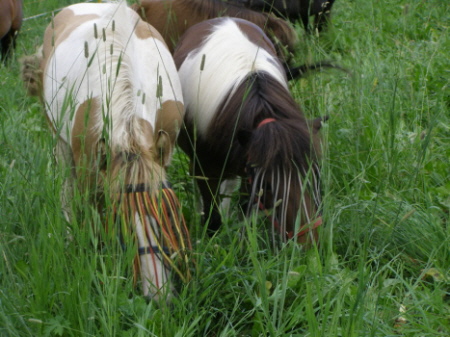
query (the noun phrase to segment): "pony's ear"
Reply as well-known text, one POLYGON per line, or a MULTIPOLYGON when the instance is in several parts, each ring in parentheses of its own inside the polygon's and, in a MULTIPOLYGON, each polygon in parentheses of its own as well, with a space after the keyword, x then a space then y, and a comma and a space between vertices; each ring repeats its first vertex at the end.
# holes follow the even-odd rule
POLYGON ((321 117, 315 118, 316 119, 310 121, 310 126, 312 127, 313 133, 313 134, 317 134, 320 130, 322 126, 322 122, 324 122, 328 120, 329 118, 329 116, 323 116, 325 117, 321 117))
POLYGON ((157 135, 156 142, 156 160, 161 163, 162 166, 165 167, 169 164, 172 153, 172 146, 168 132, 167 132, 163 130, 159 130, 157 135))
POLYGON ((249 142, 252 135, 252 132, 247 130, 239 130, 237 134, 237 139, 240 145, 244 148, 246 148, 249 142))

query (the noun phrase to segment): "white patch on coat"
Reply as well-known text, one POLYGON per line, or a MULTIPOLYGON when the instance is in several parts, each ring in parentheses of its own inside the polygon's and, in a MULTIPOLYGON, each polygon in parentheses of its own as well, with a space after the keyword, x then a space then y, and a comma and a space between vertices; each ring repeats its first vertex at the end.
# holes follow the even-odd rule
MULTIPOLYGON (((162 41, 152 37, 146 39, 138 38, 134 35, 134 28, 140 18, 134 11, 124 5, 110 4, 91 4, 75 4, 67 7, 77 15, 95 14, 100 17, 86 22, 74 28, 68 37, 57 46, 47 64, 44 80, 44 98, 48 105, 47 112, 49 117, 60 131, 60 136, 69 144, 73 125, 73 114, 80 104, 93 97, 101 97, 103 108, 95 130, 99 135, 106 127, 110 135, 110 145, 124 150, 128 148, 130 137, 127 123, 135 117, 139 117, 148 121, 154 129, 157 110, 161 107, 162 101, 173 100, 183 102, 181 88, 175 66, 170 53, 162 41), (158 80, 162 85, 161 96, 157 97, 158 80), (97 28, 97 38, 94 37, 94 23, 97 28), (87 43, 88 57, 84 56, 87 43), (105 42, 103 38, 103 28, 105 32, 105 42), (117 73, 120 58, 121 65, 117 73), (112 30, 114 20, 115 31, 112 30)), ((149 139, 141 139, 140 142, 146 143, 149 139)), ((134 127, 140 127, 137 123, 134 127)))

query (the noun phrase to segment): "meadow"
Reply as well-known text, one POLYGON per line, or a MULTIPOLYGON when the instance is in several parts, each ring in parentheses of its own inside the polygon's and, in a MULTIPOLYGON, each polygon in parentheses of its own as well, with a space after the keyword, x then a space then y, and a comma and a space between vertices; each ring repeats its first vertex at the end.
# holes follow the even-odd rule
POLYGON ((20 78, 19 57, 33 53, 39 44, 53 11, 75 1, 63 0, 24 0, 25 18, 12 62, 0 66, 0 336, 345 336, 449 336, 450 330, 450 5, 442 0, 337 0, 333 8, 332 25, 322 34, 306 35, 301 25, 295 24, 300 38, 295 60, 298 64, 323 60, 331 61, 349 70, 351 75, 335 69, 312 73, 291 83, 291 90, 308 117, 330 116, 322 128, 323 150, 321 161, 324 223, 320 245, 307 251, 292 242, 274 250, 266 235, 267 224, 257 217, 243 220, 235 206, 220 232, 210 239, 201 224, 194 181, 189 175, 187 157, 178 149, 170 171, 170 179, 181 201, 194 246, 193 278, 188 284, 178 285, 179 292, 170 305, 149 303, 134 289, 131 274, 132 253, 124 251, 115 242, 97 249, 102 220, 81 194, 74 201, 82 211, 69 225, 62 214, 59 194, 65 173, 55 162, 52 152, 54 141, 37 98, 27 96, 20 78), (72 229, 72 240, 67 240, 66 225, 72 229))

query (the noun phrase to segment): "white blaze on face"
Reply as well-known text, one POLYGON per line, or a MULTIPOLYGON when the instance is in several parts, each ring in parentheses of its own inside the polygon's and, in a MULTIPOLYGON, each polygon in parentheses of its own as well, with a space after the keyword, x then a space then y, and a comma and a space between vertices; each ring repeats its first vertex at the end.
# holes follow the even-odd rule
MULTIPOLYGON (((140 256, 140 271, 144 296, 148 296, 157 301, 162 296, 169 295, 172 288, 169 278, 169 268, 163 264, 164 259, 162 255, 159 251, 157 254, 146 253, 140 256)), ((158 244, 151 228, 147 228, 145 229, 138 213, 135 213, 135 229, 138 240, 138 244, 139 248, 158 247, 158 244), (147 237, 146 232, 150 234, 147 237)), ((159 227, 155 220, 150 216, 146 215, 147 227, 151 221, 153 229, 160 228, 159 227)))

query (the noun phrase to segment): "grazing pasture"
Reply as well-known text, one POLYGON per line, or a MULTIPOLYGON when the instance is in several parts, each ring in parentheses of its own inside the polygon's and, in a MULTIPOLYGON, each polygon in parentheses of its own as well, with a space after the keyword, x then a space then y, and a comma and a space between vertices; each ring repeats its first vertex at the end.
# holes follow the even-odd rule
POLYGON ((67 173, 56 163, 52 154, 54 143, 39 100, 27 96, 20 79, 19 56, 33 54, 42 37, 53 11, 73 2, 57 0, 38 1, 24 0, 24 23, 17 41, 16 52, 8 66, 0 65, 0 336, 357 336, 445 336, 449 334, 450 302, 450 234, 449 223, 450 201, 450 67, 450 7, 440 0, 335 1, 331 26, 318 37, 306 35, 302 27, 297 27, 300 43, 295 54, 296 63, 331 60, 352 71, 352 76, 334 71, 313 74, 290 84, 291 92, 308 118, 327 114, 330 118, 321 129, 323 140, 321 167, 324 224, 319 247, 305 251, 292 241, 273 251, 265 220, 255 215, 243 221, 234 197, 225 225, 210 239, 201 223, 194 179, 188 176, 188 158, 177 149, 168 175, 179 198, 191 233, 196 264, 190 282, 186 286, 175 285, 179 292, 170 305, 149 303, 134 289, 131 264, 135 252, 124 251, 117 240, 110 238, 110 244, 100 246, 98 240, 102 230, 101 218, 82 192, 76 195, 73 202, 80 214, 68 224, 61 210, 60 192, 67 173), (68 225, 72 229, 70 241, 66 231, 68 225))

